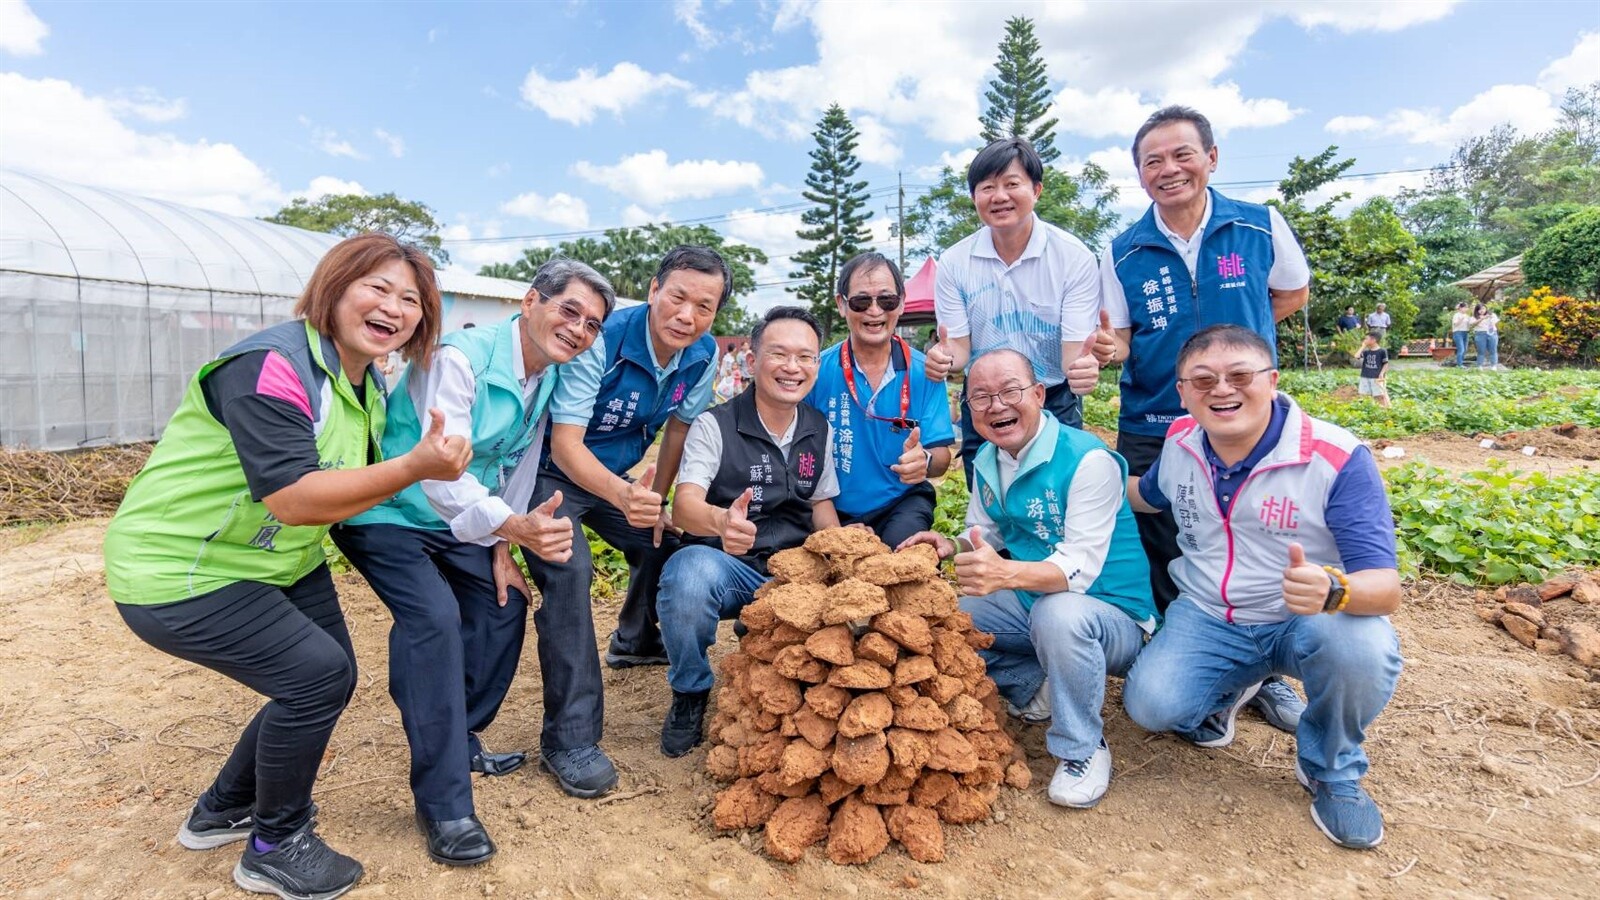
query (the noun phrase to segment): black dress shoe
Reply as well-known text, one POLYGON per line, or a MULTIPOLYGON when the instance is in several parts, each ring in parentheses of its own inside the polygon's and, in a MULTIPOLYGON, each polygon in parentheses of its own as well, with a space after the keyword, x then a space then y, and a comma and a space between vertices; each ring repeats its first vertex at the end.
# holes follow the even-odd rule
POLYGON ((425 836, 428 855, 436 862, 456 866, 475 865, 491 859, 497 852, 496 846, 479 820, 475 815, 453 820, 428 820, 418 813, 417 820, 419 828, 425 836))
POLYGON ((524 765, 526 761, 526 754, 522 752, 496 753, 481 751, 473 756, 470 761, 470 771, 487 776, 500 776, 512 773, 524 765))
POLYGON ((672 694, 672 702, 662 729, 660 747, 663 754, 670 758, 682 757, 703 741, 703 722, 710 691, 693 692, 687 693, 674 690, 672 694))

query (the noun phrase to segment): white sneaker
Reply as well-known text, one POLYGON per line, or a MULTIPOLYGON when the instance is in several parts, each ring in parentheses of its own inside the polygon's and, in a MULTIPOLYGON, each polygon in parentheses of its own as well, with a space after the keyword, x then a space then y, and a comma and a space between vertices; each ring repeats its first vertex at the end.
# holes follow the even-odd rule
POLYGON ((1030 724, 1040 724, 1050 721, 1052 714, 1048 678, 1046 678, 1034 695, 1025 706, 1019 708, 1007 702, 1007 707, 1010 715, 1030 724))
POLYGON ((1103 738, 1091 757, 1086 760, 1061 760, 1047 790, 1049 801, 1059 806, 1084 809, 1094 807, 1102 798, 1107 790, 1112 768, 1111 754, 1103 738))

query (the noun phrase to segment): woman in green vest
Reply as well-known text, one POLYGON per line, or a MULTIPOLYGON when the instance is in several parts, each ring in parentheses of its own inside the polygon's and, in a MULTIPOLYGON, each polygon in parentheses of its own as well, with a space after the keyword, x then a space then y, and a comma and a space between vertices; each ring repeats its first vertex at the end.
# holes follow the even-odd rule
POLYGON ((321 546, 329 526, 369 508, 421 479, 456 479, 470 460, 470 446, 460 437, 445 438, 437 410, 427 436, 410 453, 384 462, 378 449, 385 421, 385 388, 374 362, 399 349, 417 366, 426 367, 441 329, 440 297, 429 257, 387 235, 365 234, 340 242, 321 260, 295 306, 295 320, 273 326, 231 347, 198 371, 145 467, 132 483, 106 535, 107 587, 128 627, 151 646, 230 677, 268 698, 180 829, 179 841, 190 849, 207 849, 249 838, 233 879, 246 890, 283 896, 333 898, 353 887, 363 872, 360 863, 329 848, 316 834, 311 790, 326 743, 355 685, 355 656, 321 546))

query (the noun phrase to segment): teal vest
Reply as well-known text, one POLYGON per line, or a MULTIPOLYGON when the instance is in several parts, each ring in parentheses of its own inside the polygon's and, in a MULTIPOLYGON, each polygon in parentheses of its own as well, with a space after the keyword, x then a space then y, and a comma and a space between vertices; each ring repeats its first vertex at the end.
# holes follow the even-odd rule
MULTIPOLYGON (((996 446, 987 443, 978 451, 973 471, 978 500, 995 524, 1014 559, 1040 562, 1050 556, 1061 539, 1069 486, 1083 457, 1093 450, 1110 450, 1097 437, 1078 429, 1064 427, 1047 411, 1042 411, 1041 432, 1020 462, 1018 473, 1004 497, 1000 495, 996 446)), ((1149 579, 1149 567, 1124 490, 1123 504, 1117 516, 1105 565, 1086 593, 1123 610, 1140 623, 1156 615, 1149 579)), ((1040 594, 1018 590, 1017 595, 1029 609, 1040 594)), ((1113 452, 1125 480, 1128 469, 1124 460, 1113 452)))
MULTIPOLYGON (((520 339, 519 314, 494 326, 460 330, 444 336, 440 344, 458 349, 467 357, 475 379, 475 394, 471 414, 473 456, 466 471, 493 494, 500 495, 512 472, 531 448, 537 424, 559 379, 558 367, 545 372, 532 403, 525 406, 522 386, 513 365, 513 342, 520 339)), ((419 484, 412 484, 393 498, 347 521, 352 525, 389 524, 432 530, 449 529, 449 524, 432 508, 419 484)), ((410 378, 423 376, 410 367, 392 395, 382 445, 385 458, 396 458, 414 448, 425 429, 411 393, 410 378)))

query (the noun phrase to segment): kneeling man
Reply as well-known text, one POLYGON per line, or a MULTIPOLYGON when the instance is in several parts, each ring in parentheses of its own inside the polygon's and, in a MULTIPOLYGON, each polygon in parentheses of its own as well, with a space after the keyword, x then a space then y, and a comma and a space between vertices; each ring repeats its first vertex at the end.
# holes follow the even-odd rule
POLYGON ((1384 836, 1381 812, 1359 784, 1369 765, 1362 748, 1365 730, 1391 698, 1401 667, 1397 637, 1387 618, 1401 601, 1393 518, 1377 466, 1362 441, 1340 427, 1311 418, 1276 388, 1278 379, 1270 347, 1253 330, 1222 324, 1195 333, 1182 347, 1177 357, 1178 390, 1188 416, 1174 421, 1155 465, 1128 486, 1133 507, 1144 513, 1171 508, 1178 524, 1181 555, 1169 568, 1180 594, 1130 674, 1123 695, 1128 714, 1150 731, 1173 731, 1202 747, 1222 747, 1233 741, 1235 716, 1267 675, 1288 675, 1303 681, 1309 702, 1297 728, 1297 778, 1312 796, 1311 817, 1327 837, 1343 847, 1370 848, 1384 836))
POLYGON ((1028 718, 1051 718, 1045 746, 1060 761, 1047 793, 1054 804, 1078 808, 1094 807, 1108 788, 1112 764, 1101 717, 1107 674, 1125 675, 1157 622, 1148 568, 1125 492, 1127 465, 1092 434, 1061 424, 1045 407, 1045 387, 1034 378, 1031 362, 1015 350, 998 350, 982 355, 969 369, 968 399, 974 425, 986 444, 978 451, 967 518, 968 533, 954 541, 930 531, 917 534, 903 544, 930 543, 943 558, 953 555, 965 609, 978 629, 995 634, 995 645, 982 653, 1002 695, 1028 718), (1009 550, 1011 559, 999 557, 998 549, 1009 550))

